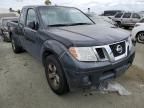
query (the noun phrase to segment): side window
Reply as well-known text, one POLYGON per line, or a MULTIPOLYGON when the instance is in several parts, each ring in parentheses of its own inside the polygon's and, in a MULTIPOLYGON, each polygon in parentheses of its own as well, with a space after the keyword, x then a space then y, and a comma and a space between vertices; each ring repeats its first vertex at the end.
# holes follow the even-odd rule
POLYGON ((131 13, 125 13, 123 17, 124 18, 130 18, 131 17, 131 13))
POLYGON ((26 12, 24 12, 25 10, 24 8, 21 12, 19 22, 24 25, 25 21, 25 17, 24 13, 26 12))
POLYGON ((132 18, 135 18, 140 19, 140 16, 136 13, 135 12, 132 16, 132 18))
POLYGON ((121 17, 123 14, 124 13, 119 13, 114 17, 117 18, 121 18, 121 17))
POLYGON ((26 24, 27 27, 30 22, 35 22, 36 24, 37 21, 36 14, 34 10, 33 9, 29 9, 27 13, 27 17, 26 24))

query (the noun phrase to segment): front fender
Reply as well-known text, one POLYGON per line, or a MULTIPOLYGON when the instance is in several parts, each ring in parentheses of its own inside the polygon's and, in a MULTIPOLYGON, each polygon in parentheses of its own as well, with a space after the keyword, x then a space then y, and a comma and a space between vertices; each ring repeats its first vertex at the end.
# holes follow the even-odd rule
POLYGON ((41 54, 41 60, 42 60, 44 52, 49 51, 55 54, 55 56, 56 54, 58 58, 62 56, 67 50, 67 48, 61 43, 55 40, 48 40, 44 42, 42 46, 40 54, 41 54))

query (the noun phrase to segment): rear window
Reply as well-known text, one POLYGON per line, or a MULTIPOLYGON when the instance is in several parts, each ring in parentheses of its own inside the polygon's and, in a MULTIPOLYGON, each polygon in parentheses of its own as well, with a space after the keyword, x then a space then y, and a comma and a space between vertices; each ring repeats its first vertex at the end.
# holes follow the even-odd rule
POLYGON ((124 18, 130 18, 131 17, 131 13, 125 13, 123 17, 124 18))
POLYGON ((121 17, 123 14, 124 13, 119 13, 114 17, 117 18, 121 18, 121 17))
POLYGON ((135 18, 140 19, 140 15, 136 13, 135 12, 132 16, 132 18, 135 18))

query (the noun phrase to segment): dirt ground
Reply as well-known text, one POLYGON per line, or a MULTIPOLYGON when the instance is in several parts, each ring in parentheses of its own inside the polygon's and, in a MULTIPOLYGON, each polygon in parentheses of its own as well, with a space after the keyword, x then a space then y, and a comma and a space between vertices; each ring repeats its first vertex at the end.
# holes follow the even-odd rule
MULTIPOLYGON (((116 93, 103 94, 98 92, 93 91, 91 95, 86 95, 81 91, 74 92, 64 96, 58 96, 53 93, 50 89, 48 85, 46 80, 43 66, 37 60, 27 53, 26 52, 21 54, 17 55, 12 52, 11 45, 10 43, 6 43, 0 42, 0 108, 144 108, 144 49, 143 51, 144 45, 142 44, 137 44, 136 51, 137 49, 136 57, 133 66, 121 77, 117 79, 117 83, 118 82, 123 85, 126 89, 132 93, 130 96, 121 96, 116 93)), ((89 92, 85 93, 89 94, 89 92)))

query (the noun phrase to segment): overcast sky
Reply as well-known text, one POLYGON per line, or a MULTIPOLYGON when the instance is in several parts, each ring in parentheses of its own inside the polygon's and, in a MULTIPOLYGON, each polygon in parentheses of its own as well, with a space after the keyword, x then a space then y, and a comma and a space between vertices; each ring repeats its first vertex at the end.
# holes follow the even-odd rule
MULTIPOLYGON (((87 9, 87 8, 91 8, 91 12, 92 11, 99 13, 103 11, 103 10, 110 9, 117 9, 131 11, 144 11, 144 0, 51 0, 53 4, 62 5, 70 6, 74 6, 79 8, 83 10, 84 11, 88 10, 87 9)), ((10 7, 18 9, 19 8, 20 8, 25 5, 34 5, 38 4, 39 5, 44 4, 44 0, 0 0, 0 8, 10 8, 10 7)))

